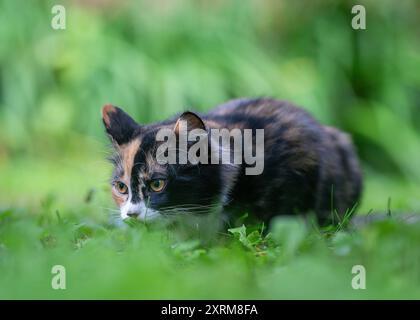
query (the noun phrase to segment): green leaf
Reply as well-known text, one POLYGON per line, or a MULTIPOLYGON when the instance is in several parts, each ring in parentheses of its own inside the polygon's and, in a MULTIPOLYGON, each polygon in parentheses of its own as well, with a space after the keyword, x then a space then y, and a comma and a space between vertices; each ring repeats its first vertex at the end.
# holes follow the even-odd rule
POLYGON ((246 229, 245 225, 243 225, 240 227, 228 229, 228 233, 229 232, 235 236, 242 244, 248 248, 252 248, 252 244, 251 246, 249 239, 247 237, 246 233, 246 229))
POLYGON ((298 218, 292 217, 278 217, 273 221, 271 231, 273 240, 277 243, 283 247, 285 254, 291 254, 295 253, 305 238, 307 234, 307 230, 306 226, 302 220, 298 218))

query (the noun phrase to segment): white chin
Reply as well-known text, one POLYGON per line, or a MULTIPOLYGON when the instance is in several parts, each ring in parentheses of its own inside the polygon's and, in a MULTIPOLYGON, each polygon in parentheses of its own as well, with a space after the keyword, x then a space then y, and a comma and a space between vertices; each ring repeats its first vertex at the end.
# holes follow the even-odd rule
POLYGON ((140 214, 135 217, 130 217, 124 214, 121 214, 121 216, 122 220, 126 220, 130 218, 135 220, 142 221, 150 221, 155 220, 160 217, 160 214, 156 211, 150 212, 153 210, 151 210, 146 213, 148 214, 144 214, 142 213, 140 214))
POLYGON ((129 214, 132 213, 140 213, 136 216, 131 215, 131 219, 135 219, 141 221, 150 221, 155 219, 159 217, 160 213, 157 211, 146 207, 144 203, 145 202, 136 203, 134 204, 130 202, 127 202, 120 210, 122 220, 126 220, 126 219, 130 218, 129 214))

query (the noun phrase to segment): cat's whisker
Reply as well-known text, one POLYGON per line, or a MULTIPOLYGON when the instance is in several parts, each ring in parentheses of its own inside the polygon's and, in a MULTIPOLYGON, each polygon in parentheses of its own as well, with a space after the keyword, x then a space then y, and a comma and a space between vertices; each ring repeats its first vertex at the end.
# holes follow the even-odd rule
POLYGON ((178 205, 162 207, 161 209, 181 208, 211 208, 220 206, 218 204, 210 205, 205 205, 187 204, 180 204, 182 205, 178 205))
POLYGON ((211 207, 209 208, 190 208, 186 207, 184 208, 174 208, 170 209, 160 210, 160 212, 191 212, 195 213, 206 212, 213 212, 216 208, 211 207))
POLYGON ((188 215, 201 216, 203 215, 212 213, 212 212, 214 208, 175 208, 173 209, 161 210, 160 213, 165 216, 188 215))

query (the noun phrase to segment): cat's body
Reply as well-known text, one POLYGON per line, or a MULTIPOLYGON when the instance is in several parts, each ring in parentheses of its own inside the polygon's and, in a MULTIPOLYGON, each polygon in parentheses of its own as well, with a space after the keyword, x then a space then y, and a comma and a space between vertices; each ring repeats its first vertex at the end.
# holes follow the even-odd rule
MULTIPOLYGON (((121 110, 108 105, 103 108, 103 121, 117 151, 117 156, 114 160, 116 167, 113 179, 113 194, 115 200, 121 209, 122 219, 132 215, 140 219, 169 215, 173 212, 182 213, 204 213, 206 208, 210 208, 216 203, 222 206, 224 213, 232 215, 248 212, 266 221, 277 215, 291 215, 315 212, 321 224, 328 222, 334 209, 341 217, 358 203, 361 190, 362 180, 356 153, 348 136, 334 128, 322 126, 305 111, 288 103, 271 99, 240 99, 227 102, 204 114, 185 113, 170 120, 150 125, 140 126, 121 110), (156 162, 156 152, 161 142, 156 142, 156 133, 162 128, 173 128, 176 132, 179 119, 187 122, 189 129, 223 129, 264 129, 264 151, 262 159, 264 170, 259 175, 247 175, 245 169, 250 166, 245 163, 232 165, 228 164, 183 164, 162 165, 156 162)), ((249 148, 255 147, 256 137, 253 133, 253 144, 249 148)), ((242 156, 247 146, 243 146, 242 156)))

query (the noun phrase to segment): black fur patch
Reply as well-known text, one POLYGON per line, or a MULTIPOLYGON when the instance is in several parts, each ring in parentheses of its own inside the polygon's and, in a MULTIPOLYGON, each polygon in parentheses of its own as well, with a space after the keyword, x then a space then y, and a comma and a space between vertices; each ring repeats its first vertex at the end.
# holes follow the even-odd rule
POLYGON ((120 108, 108 105, 103 108, 103 122, 106 130, 111 139, 119 145, 121 145, 129 142, 133 136, 135 132, 140 126, 127 114, 122 110, 120 108))
POLYGON ((159 166, 156 162, 156 151, 158 144, 155 139, 157 130, 164 126, 175 128, 178 117, 155 124, 140 126, 119 108, 105 114, 109 117, 103 120, 108 133, 118 144, 127 143, 135 137, 142 141, 135 158, 131 178, 131 186, 136 195, 135 200, 146 199, 149 206, 165 213, 165 209, 178 206, 195 208, 212 205, 216 201, 222 202, 224 211, 229 214, 249 212, 266 221, 277 215, 291 215, 315 212, 321 223, 331 222, 331 218, 337 213, 341 217, 358 203, 362 188, 362 177, 358 159, 350 138, 345 134, 336 129, 322 126, 307 112, 286 102, 269 99, 240 99, 230 101, 205 114, 183 113, 194 120, 195 125, 208 130, 214 128, 264 129, 264 171, 258 176, 245 175, 246 164, 234 166, 220 164, 176 165, 159 166), (151 192, 147 186, 155 174, 162 175, 167 182, 165 189, 158 193, 151 192))

